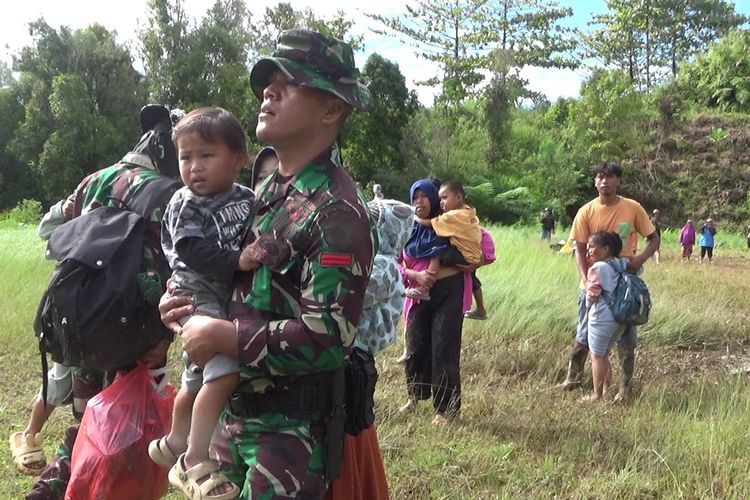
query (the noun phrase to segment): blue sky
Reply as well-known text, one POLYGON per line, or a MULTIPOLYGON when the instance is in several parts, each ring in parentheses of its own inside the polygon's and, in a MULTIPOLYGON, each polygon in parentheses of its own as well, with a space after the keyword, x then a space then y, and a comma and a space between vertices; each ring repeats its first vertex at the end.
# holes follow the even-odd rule
MULTIPOLYGON (((5 9, 0 27, 0 60, 10 63, 11 55, 31 42, 27 32, 27 23, 41 16, 55 29, 64 24, 74 29, 83 28, 95 22, 117 31, 119 42, 131 44, 133 54, 137 53, 136 31, 145 23, 145 0, 114 1, 90 0, 26 0, 14 4, 13 9, 5 9)), ((428 88, 415 86, 413 82, 432 77, 436 72, 436 68, 426 61, 416 57, 412 49, 393 37, 383 37, 372 33, 369 28, 373 22, 364 16, 363 12, 374 12, 391 16, 405 11, 403 0, 380 0, 376 1, 352 0, 345 2, 330 0, 288 0, 296 10, 311 6, 319 15, 328 16, 340 9, 356 21, 355 30, 365 36, 365 51, 357 55, 358 65, 362 65, 370 53, 376 52, 397 63, 407 79, 407 84, 418 92, 421 101, 427 105, 431 104, 434 91, 428 88)), ((550 100, 578 95, 581 82, 588 76, 585 68, 574 71, 534 68, 526 68, 521 75, 528 80, 531 89, 545 94, 550 100)), ((604 0, 558 0, 559 5, 573 7, 574 15, 566 21, 567 25, 585 28, 592 12, 600 13, 606 11, 604 0)), ((186 10, 192 18, 202 18, 207 9, 213 4, 213 0, 185 0, 186 10)), ((260 17, 267 6, 279 3, 275 0, 245 0, 255 16, 260 17)), ((750 16, 750 0, 735 0, 736 10, 750 16)))

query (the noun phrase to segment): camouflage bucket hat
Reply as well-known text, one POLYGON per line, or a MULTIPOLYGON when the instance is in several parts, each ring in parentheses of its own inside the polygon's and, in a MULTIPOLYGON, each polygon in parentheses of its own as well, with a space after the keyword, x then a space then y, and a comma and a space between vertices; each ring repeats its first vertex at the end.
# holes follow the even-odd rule
POLYGON ((250 78, 253 92, 261 101, 263 92, 273 71, 279 69, 292 81, 299 85, 319 89, 333 94, 357 109, 364 110, 370 105, 370 94, 366 86, 358 81, 359 73, 355 66, 351 45, 340 40, 311 31, 295 29, 284 31, 279 37, 276 49, 271 57, 260 59, 252 68, 250 78))

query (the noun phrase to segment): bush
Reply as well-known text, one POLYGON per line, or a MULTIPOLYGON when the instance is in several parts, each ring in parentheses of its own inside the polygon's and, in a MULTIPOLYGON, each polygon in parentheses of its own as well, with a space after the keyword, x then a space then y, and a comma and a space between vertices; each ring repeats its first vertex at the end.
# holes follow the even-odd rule
POLYGON ((678 83, 683 92, 690 98, 701 105, 722 110, 722 111, 746 113, 750 111, 750 32, 737 31, 730 34, 710 47, 707 53, 703 54, 694 61, 684 64, 678 77, 678 83))
POLYGON ((37 225, 42 215, 42 206, 40 202, 35 200, 24 199, 14 208, 4 214, 2 218, 4 220, 18 224, 37 225))

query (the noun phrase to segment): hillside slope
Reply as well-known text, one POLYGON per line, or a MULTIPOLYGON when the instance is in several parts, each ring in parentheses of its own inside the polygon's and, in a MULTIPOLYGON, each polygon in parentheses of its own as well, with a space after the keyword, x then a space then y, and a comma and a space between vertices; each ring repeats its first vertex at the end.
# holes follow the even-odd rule
POLYGON ((666 223, 673 227, 681 227, 687 218, 693 218, 697 222, 711 216, 720 227, 736 231, 743 230, 750 222, 750 200, 746 194, 750 185, 750 115, 707 115, 703 114, 670 128, 665 134, 664 128, 656 132, 653 147, 647 157, 636 157, 623 162, 626 173, 623 194, 637 199, 649 210, 659 207, 666 223), (721 136, 720 129, 726 132, 726 137, 717 141, 711 138, 721 136))

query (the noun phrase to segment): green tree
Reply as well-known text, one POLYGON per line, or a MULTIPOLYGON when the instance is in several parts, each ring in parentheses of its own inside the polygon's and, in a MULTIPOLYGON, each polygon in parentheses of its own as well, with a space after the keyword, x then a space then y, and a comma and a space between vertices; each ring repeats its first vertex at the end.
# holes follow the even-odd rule
POLYGON ((571 8, 557 8, 553 2, 526 0, 504 0, 496 2, 481 0, 433 1, 419 0, 413 5, 406 5, 406 15, 390 17, 372 14, 368 16, 386 27, 375 31, 384 35, 394 32, 406 40, 416 49, 419 56, 438 63, 442 76, 435 76, 421 83, 434 86, 440 84, 442 88, 438 101, 449 108, 471 97, 484 78, 481 70, 491 68, 490 52, 495 49, 512 52, 513 67, 519 70, 527 65, 550 67, 575 67, 578 63, 565 55, 575 44, 570 31, 557 23, 573 13, 571 8))
POLYGON ((17 86, 24 111, 23 119, 15 131, 9 147, 17 160, 27 166, 42 189, 37 197, 48 203, 70 192, 82 176, 116 160, 128 150, 138 136, 137 112, 145 100, 145 92, 139 75, 132 66, 132 59, 127 48, 116 43, 113 33, 96 24, 82 30, 72 31, 64 26, 57 30, 50 27, 42 18, 29 24, 34 41, 33 46, 23 48, 13 68, 21 74, 17 86))
POLYGON ((715 44, 703 55, 697 58, 695 62, 683 65, 682 70, 678 78, 678 86, 688 99, 701 105, 726 111, 750 113, 750 31, 735 31, 715 44))
POLYGON ((140 51, 147 77, 147 86, 150 98, 154 102, 175 105, 182 105, 181 100, 187 93, 185 89, 191 83, 187 78, 190 73, 186 60, 191 54, 189 34, 190 22, 184 8, 184 0, 147 0, 147 26, 139 32, 140 51))
MULTIPOLYGON (((90 162, 95 161, 93 151, 88 148, 93 144, 96 119, 84 80, 80 75, 64 74, 54 78, 51 93, 49 97, 50 109, 54 122, 53 131, 46 139, 38 161, 33 166, 45 196, 50 200, 64 197, 88 173, 92 170, 90 162)), ((97 169, 103 165, 94 165, 97 169)))
POLYGON ((661 53, 661 60, 669 64, 672 76, 676 78, 681 63, 690 60, 695 56, 703 53, 717 40, 748 21, 748 17, 735 12, 735 2, 723 0, 659 0, 663 5, 663 10, 666 15, 660 16, 655 20, 659 29, 659 49, 661 53))
POLYGON ((275 48, 278 37, 283 31, 297 28, 313 30, 345 41, 351 44, 354 51, 361 50, 363 43, 363 36, 351 33, 355 22, 347 18, 344 12, 339 10, 331 18, 318 17, 313 9, 308 7, 302 10, 295 10, 289 2, 280 2, 273 7, 267 7, 262 18, 252 28, 252 55, 254 59, 271 54, 275 48))
POLYGON ((9 66, 4 62, 0 60, 0 89, 9 87, 16 82, 13 77, 12 72, 9 66))
POLYGON ((491 78, 484 92, 484 119, 489 141, 486 154, 489 165, 496 167, 501 159, 507 152, 507 143, 509 138, 515 105, 517 97, 523 93, 524 82, 515 75, 509 73, 512 67, 512 52, 496 49, 492 54, 491 78))
POLYGON ((642 151, 649 138, 643 131, 648 129, 647 124, 648 116, 643 96, 633 88, 628 75, 621 71, 608 71, 598 70, 582 86, 580 99, 571 118, 571 132, 578 157, 588 164, 596 164, 606 160, 623 158, 642 151))
POLYGON ((372 106, 366 113, 354 113, 347 121, 344 133, 344 152, 347 168, 356 180, 365 185, 373 181, 383 184, 380 178, 383 172, 402 173, 406 166, 401 144, 404 129, 419 105, 416 96, 408 90, 398 65, 376 54, 371 54, 361 72, 362 79, 369 89, 372 96, 372 106))
POLYGON ((25 164, 17 159, 8 147, 16 130, 24 118, 24 108, 16 89, 8 87, 0 89, 0 210, 6 210, 13 207, 22 200, 33 198, 36 194, 36 187, 34 181, 34 177, 29 175, 25 164))
POLYGON ((635 2, 628 0, 606 0, 609 12, 594 17, 590 25, 602 26, 584 37, 589 55, 602 62, 606 68, 626 71, 634 85, 643 88, 648 88, 670 76, 675 78, 680 64, 705 51, 710 43, 747 21, 746 17, 736 14, 734 4, 724 0, 639 0, 635 2))
POLYGON ((199 23, 189 20, 185 12, 183 0, 149 0, 149 25, 140 32, 141 50, 144 60, 149 91, 153 100, 175 106, 181 106, 189 109, 210 104, 227 108, 241 116, 249 104, 249 78, 246 67, 250 40, 250 14, 243 0, 217 0, 199 23))
POLYGON ((406 150, 408 171, 412 179, 418 175, 432 175, 442 179, 456 179, 469 185, 485 182, 492 180, 494 175, 488 167, 485 153, 487 149, 488 140, 481 103, 476 100, 470 100, 448 114, 441 109, 421 109, 414 115, 406 129, 403 143, 406 150))

